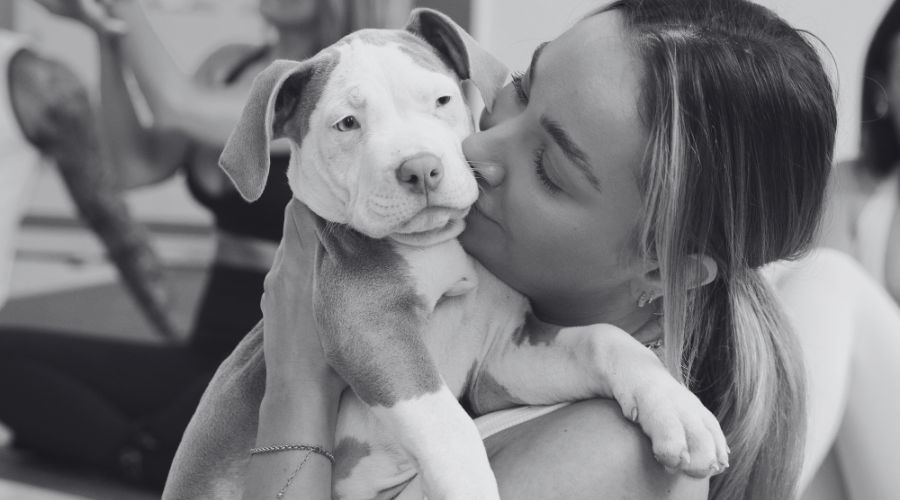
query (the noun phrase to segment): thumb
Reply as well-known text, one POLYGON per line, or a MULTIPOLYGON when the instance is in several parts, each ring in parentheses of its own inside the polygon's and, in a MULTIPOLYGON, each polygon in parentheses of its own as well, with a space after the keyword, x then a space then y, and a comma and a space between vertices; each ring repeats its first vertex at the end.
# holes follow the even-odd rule
POLYGON ((298 248, 304 252, 314 252, 319 243, 319 233, 325 225, 325 221, 316 215, 307 207, 302 203, 297 200, 292 198, 286 207, 283 237, 283 244, 290 247, 298 248))

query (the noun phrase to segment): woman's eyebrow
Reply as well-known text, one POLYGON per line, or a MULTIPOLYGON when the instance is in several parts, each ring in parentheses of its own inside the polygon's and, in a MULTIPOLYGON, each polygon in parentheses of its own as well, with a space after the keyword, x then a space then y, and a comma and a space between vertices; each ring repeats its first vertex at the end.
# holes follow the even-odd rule
POLYGON ((550 43, 548 42, 543 42, 534 50, 531 61, 529 66, 528 75, 528 86, 531 87, 534 85, 534 81, 536 74, 536 69, 537 63, 541 53, 545 47, 550 43))
POLYGON ((594 172, 587 155, 571 138, 559 124, 546 116, 541 116, 540 123, 546 132, 550 135, 566 156, 583 174, 594 189, 601 192, 601 184, 598 178, 594 172))

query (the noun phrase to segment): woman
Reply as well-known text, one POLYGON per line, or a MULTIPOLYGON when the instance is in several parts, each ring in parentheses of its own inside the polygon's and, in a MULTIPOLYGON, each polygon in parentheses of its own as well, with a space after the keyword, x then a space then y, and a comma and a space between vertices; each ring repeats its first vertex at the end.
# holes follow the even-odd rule
POLYGON ((283 209, 291 195, 283 174, 287 166, 287 152, 274 156, 272 166, 283 175, 273 175, 261 199, 252 205, 244 202, 217 166, 219 152, 238 117, 255 73, 276 58, 304 59, 358 25, 387 22, 401 23, 408 15, 408 0, 393 1, 351 12, 349 0, 260 0, 259 13, 274 30, 275 38, 263 46, 223 46, 202 63, 193 78, 180 72, 152 29, 136 0, 116 1, 114 13, 126 21, 127 33, 117 24, 112 30, 104 6, 92 0, 67 1, 37 0, 52 11, 79 20, 97 32, 101 53, 101 90, 104 131, 115 163, 121 167, 116 176, 123 188, 132 188, 163 181, 183 168, 191 194, 213 214, 217 248, 189 338, 184 346, 161 346, 28 332, 2 332, 3 369, 15 374, 0 390, 3 406, 1 419, 11 424, 18 444, 42 454, 98 467, 130 481, 158 488, 163 484, 177 444, 214 370, 260 317, 259 304, 263 280, 281 235, 283 209), (148 126, 139 120, 123 76, 123 61, 133 70, 155 120, 148 126))
MULTIPOLYGON (((893 496, 900 487, 896 474, 898 463, 891 450, 900 445, 900 434, 893 425, 900 417, 900 400, 883 396, 899 392, 900 370, 896 361, 900 356, 900 258, 900 162, 900 51, 900 3, 893 2, 876 30, 868 49, 863 67, 860 158, 836 166, 821 245, 839 250, 856 259, 860 265, 846 262, 838 266, 850 276, 819 287, 837 296, 837 289, 843 292, 828 304, 818 304, 818 311, 828 311, 797 326, 807 359, 811 387, 810 408, 811 439, 807 443, 807 462, 802 480, 804 485, 823 462, 837 473, 849 498, 884 498, 893 496), (860 324, 855 328, 833 328, 829 325, 860 324), (828 342, 822 342, 822 331, 828 331, 828 342)), ((819 481, 811 486, 822 491, 815 499, 834 494, 819 481)))
POLYGON ((869 46, 863 67, 860 157, 854 161, 839 165, 836 171, 834 205, 825 236, 825 244, 846 252, 858 259, 879 283, 883 284, 900 305, 900 237, 900 135, 898 127, 900 122, 900 53, 897 49, 900 31, 900 3, 894 2, 880 23, 869 46))
MULTIPOLYGON (((481 123, 483 131, 464 141, 464 151, 480 175, 483 190, 461 238, 468 251, 496 275, 527 296, 540 319, 564 326, 610 323, 631 331, 649 314, 641 297, 663 297, 652 306, 663 315, 664 333, 662 339, 665 364, 691 387, 719 418, 732 451, 729 470, 707 481, 669 473, 653 461, 648 444, 611 401, 582 401, 489 435, 485 443, 504 498, 793 498, 800 468, 804 428, 803 366, 792 335, 759 268, 768 263, 799 256, 813 240, 829 172, 836 121, 832 88, 815 51, 802 35, 766 9, 742 0, 621 0, 597 12, 536 51, 528 71, 513 78, 481 123)), ((312 273, 286 255, 272 268, 263 303, 265 322, 265 394, 259 412, 257 446, 285 443, 333 445, 333 417, 341 383, 324 363, 316 335, 297 333, 305 327, 301 284, 312 273)), ((325 498, 330 462, 312 454, 277 453, 253 456, 246 497, 325 498)), ((219 372, 224 386, 243 375, 261 385, 260 356, 239 349, 219 372)), ((400 498, 422 498, 412 483, 400 498)), ((299 245, 309 244, 300 221, 299 245)))

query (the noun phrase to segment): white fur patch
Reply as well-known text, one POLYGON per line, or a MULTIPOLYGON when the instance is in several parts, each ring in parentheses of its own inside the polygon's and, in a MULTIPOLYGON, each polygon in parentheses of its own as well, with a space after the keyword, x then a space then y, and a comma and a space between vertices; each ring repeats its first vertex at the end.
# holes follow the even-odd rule
MULTIPOLYGON (((288 173, 289 183, 296 197, 324 218, 351 226, 373 238, 382 238, 395 232, 425 209, 459 211, 467 209, 477 198, 477 185, 461 150, 461 140, 473 132, 473 123, 456 78, 450 73, 430 70, 417 63, 394 44, 374 45, 353 39, 336 47, 340 54, 340 61, 330 74, 328 83, 309 119, 309 129, 300 145, 293 145, 292 161, 288 173), (423 153, 433 155, 440 159, 444 175, 438 187, 424 195, 410 192, 397 180, 397 170, 404 160, 423 153), (348 116, 354 116, 360 128, 341 132, 332 126, 348 116), (450 101, 439 107, 438 98, 450 95, 450 101)), ((441 224, 438 216, 431 225, 441 224)))

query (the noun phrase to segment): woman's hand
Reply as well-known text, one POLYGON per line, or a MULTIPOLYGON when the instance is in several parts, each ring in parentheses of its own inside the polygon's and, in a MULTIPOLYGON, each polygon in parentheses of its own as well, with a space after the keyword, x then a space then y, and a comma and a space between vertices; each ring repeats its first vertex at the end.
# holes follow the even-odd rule
MULTIPOLYGON (((337 406, 345 384, 327 364, 320 340, 313 309, 313 300, 319 244, 314 215, 304 206, 293 199, 286 208, 283 237, 271 269, 265 280, 262 302, 264 355, 266 364, 266 386, 264 398, 260 406, 256 447, 287 444, 314 445, 333 451, 337 406)), ((331 463, 323 457, 307 452, 285 451, 253 456, 246 480, 244 498, 287 498, 322 499, 331 498, 331 463)))
POLYGON ((69 18, 82 23, 101 35, 123 35, 127 29, 125 23, 112 15, 109 8, 111 0, 33 0, 55 15, 69 18))
POLYGON ((267 395, 272 390, 293 392, 313 389, 339 393, 345 384, 327 363, 322 348, 313 308, 314 284, 317 252, 321 251, 316 231, 316 222, 312 213, 299 202, 292 200, 286 208, 283 236, 271 269, 265 279, 262 306, 264 326, 264 347, 267 370, 267 395))

